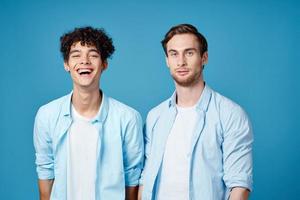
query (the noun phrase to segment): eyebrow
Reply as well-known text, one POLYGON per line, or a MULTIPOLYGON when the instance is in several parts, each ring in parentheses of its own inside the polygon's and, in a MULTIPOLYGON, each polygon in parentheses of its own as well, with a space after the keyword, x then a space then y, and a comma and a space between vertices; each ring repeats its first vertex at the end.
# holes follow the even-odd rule
MULTIPOLYGON (((82 51, 75 49, 73 50, 71 50, 69 54, 75 53, 79 53, 82 51)), ((95 52, 99 54, 101 53, 96 49, 91 49, 87 52, 89 53, 91 52, 95 52)))
MULTIPOLYGON (((188 48, 183 50, 184 52, 189 51, 197 51, 197 49, 195 48, 188 48)), ((171 49, 167 51, 169 52, 167 53, 172 52, 178 52, 178 50, 172 49, 171 49)))
POLYGON ((188 49, 184 49, 184 51, 197 51, 197 49, 195 48, 186 48, 188 49))
POLYGON ((69 54, 75 53, 79 53, 81 51, 77 50, 71 50, 69 54))
POLYGON ((101 53, 96 49, 92 49, 88 51, 91 52, 95 52, 99 54, 101 53))
POLYGON ((167 53, 172 52, 177 52, 177 50, 171 49, 167 51, 169 52, 167 53))

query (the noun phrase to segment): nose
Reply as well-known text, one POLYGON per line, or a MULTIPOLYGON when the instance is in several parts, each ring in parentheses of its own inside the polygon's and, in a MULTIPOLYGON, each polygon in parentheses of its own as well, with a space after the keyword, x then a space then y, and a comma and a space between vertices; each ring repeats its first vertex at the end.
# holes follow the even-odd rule
POLYGON ((82 56, 82 58, 80 64, 86 65, 91 64, 90 60, 88 55, 86 55, 82 56))
POLYGON ((186 59, 184 55, 182 54, 183 55, 179 55, 177 61, 177 66, 179 67, 187 65, 186 64, 186 59))

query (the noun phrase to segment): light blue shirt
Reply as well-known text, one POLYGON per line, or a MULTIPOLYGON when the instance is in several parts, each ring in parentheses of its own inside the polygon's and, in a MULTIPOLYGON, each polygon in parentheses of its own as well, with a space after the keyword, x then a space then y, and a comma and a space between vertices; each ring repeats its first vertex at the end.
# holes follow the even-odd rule
MULTIPOLYGON (((198 122, 192 137, 192 143, 188 155, 190 168, 189 175, 189 198, 195 200, 222 200, 227 199, 230 193, 230 189, 234 187, 243 187, 252 190, 252 150, 253 136, 250 122, 246 114, 241 107, 225 97, 214 91, 206 85, 196 106, 198 122)), ((143 200, 150 200, 155 199, 163 159, 166 142, 171 129, 177 114, 176 105, 176 91, 171 98, 165 101, 150 111, 147 117, 144 134, 145 146, 145 165, 140 182, 143 186, 143 200)))
MULTIPOLYGON (((144 153, 142 126, 142 121, 139 113, 133 109, 111 98, 107 97, 103 94, 100 116, 93 121, 99 131, 99 139, 98 143, 95 192, 96 199, 125 199, 125 186, 134 186, 138 185, 143 163, 144 153)), ((72 93, 53 101, 41 107, 38 111, 35 119, 34 132, 34 143, 36 154, 36 161, 38 178, 42 180, 45 179, 54 179, 51 195, 51 200, 63 200, 67 198, 67 161, 68 131, 72 123, 71 110, 71 99, 72 93)))

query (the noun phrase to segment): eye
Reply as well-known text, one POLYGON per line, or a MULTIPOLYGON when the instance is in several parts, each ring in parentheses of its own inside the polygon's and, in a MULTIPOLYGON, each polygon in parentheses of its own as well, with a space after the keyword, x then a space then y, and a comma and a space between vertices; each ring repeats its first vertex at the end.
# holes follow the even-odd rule
POLYGON ((194 51, 187 51, 186 54, 189 58, 190 57, 194 55, 194 51))
POLYGON ((99 54, 95 52, 91 52, 89 55, 89 57, 94 58, 98 58, 99 56, 99 54))
POLYGON ((174 57, 178 56, 177 55, 177 52, 173 51, 171 51, 170 53, 169 51, 169 56, 174 57))
POLYGON ((73 58, 79 58, 81 56, 78 54, 74 54, 70 56, 73 58))
POLYGON ((94 55, 90 55, 90 57, 94 58, 98 58, 100 56, 97 54, 92 54, 94 55))

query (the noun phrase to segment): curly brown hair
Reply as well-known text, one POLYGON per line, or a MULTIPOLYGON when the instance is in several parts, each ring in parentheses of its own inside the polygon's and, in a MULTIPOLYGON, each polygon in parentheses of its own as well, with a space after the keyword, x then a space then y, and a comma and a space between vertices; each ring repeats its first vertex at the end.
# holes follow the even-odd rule
POLYGON ((63 58, 65 62, 68 61, 69 57, 70 50, 72 45, 78 42, 81 42, 81 45, 95 46, 96 48, 99 52, 101 56, 101 59, 104 61, 111 57, 111 56, 115 50, 115 48, 113 44, 112 40, 113 39, 108 36, 103 28, 95 28, 89 26, 85 27, 75 28, 73 31, 66 33, 60 37, 60 43, 61 45, 60 50, 62 54, 63 58))

